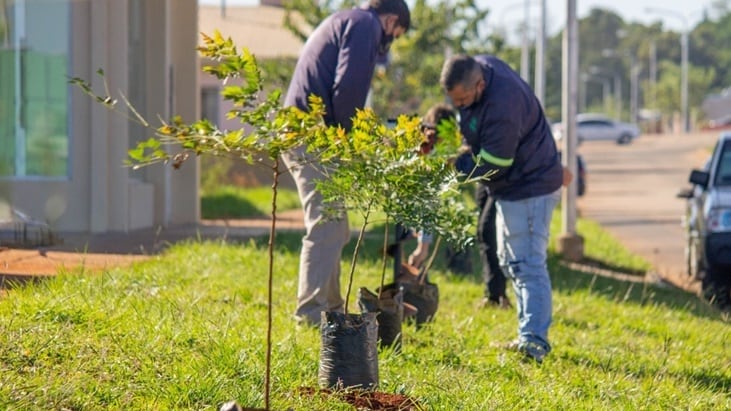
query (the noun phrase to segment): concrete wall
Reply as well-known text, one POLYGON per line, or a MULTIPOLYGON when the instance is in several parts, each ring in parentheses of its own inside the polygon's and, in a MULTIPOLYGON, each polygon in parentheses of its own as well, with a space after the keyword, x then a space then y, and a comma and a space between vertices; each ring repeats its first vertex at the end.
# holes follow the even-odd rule
MULTIPOLYGON (((54 231, 92 232, 125 231, 146 227, 198 222, 200 214, 198 191, 198 160, 192 159, 179 170, 172 170, 170 166, 155 165, 134 173, 122 165, 130 145, 130 122, 123 116, 97 104, 73 86, 69 86, 69 172, 66 178, 5 178, 0 181, 0 195, 4 201, 6 213, 8 208, 21 210, 35 220, 47 222, 54 231)), ((199 107, 197 44, 197 0, 144 0, 145 42, 145 115, 155 125, 158 117, 168 118, 173 114, 180 114, 186 122, 198 119, 199 107)), ((128 18, 129 0, 71 0, 71 58, 68 76, 87 79, 99 94, 104 90, 103 81, 94 73, 101 68, 113 93, 119 90, 128 95, 129 71, 128 18)))

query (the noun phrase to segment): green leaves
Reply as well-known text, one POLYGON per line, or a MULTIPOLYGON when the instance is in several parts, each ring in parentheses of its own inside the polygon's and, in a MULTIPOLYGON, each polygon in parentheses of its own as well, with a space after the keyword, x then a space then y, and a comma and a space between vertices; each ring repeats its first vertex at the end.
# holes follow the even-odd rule
POLYGON ((443 122, 445 141, 443 149, 427 156, 419 155, 419 148, 424 138, 420 128, 420 118, 413 116, 400 115, 394 128, 390 128, 369 109, 356 112, 351 133, 325 133, 317 143, 316 149, 324 158, 333 159, 328 165, 328 179, 320 182, 318 187, 326 202, 332 204, 344 203, 345 209, 367 214, 377 211, 385 214, 393 221, 441 235, 448 241, 461 246, 469 243, 475 213, 465 206, 459 188, 462 184, 455 170, 446 162, 456 149, 451 142, 462 141, 455 122, 443 122))
MULTIPOLYGON (((456 121, 445 121, 437 126, 442 139, 431 156, 421 156, 418 149, 425 138, 421 130, 419 116, 398 116, 395 127, 391 128, 370 109, 359 110, 353 119, 353 127, 349 132, 324 123, 325 108, 320 96, 310 96, 308 112, 292 107, 282 107, 280 89, 263 94, 262 74, 255 58, 245 49, 239 53, 231 39, 214 32, 212 36, 203 35, 203 45, 199 49, 202 56, 215 63, 203 69, 222 81, 221 97, 233 103, 226 117, 239 120, 241 127, 234 130, 222 130, 206 119, 189 122, 178 116, 169 120, 159 119, 159 126, 152 126, 124 99, 127 107, 133 114, 127 117, 145 126, 153 135, 129 151, 126 164, 137 167, 160 162, 169 162, 176 168, 189 159, 199 155, 229 156, 272 168, 275 172, 280 173, 278 159, 281 154, 301 145, 305 145, 326 177, 319 187, 326 202, 332 205, 344 202, 346 209, 358 211, 364 215, 379 211, 404 224, 436 233, 457 244, 464 244, 470 236, 473 213, 464 206, 459 188, 461 182, 447 161, 462 141, 456 121)), ((97 96, 90 85, 76 77, 70 81, 97 101, 114 110, 116 99, 110 96, 105 81, 105 93, 97 96)), ((333 218, 342 214, 343 209, 334 209, 333 218)), ((104 71, 97 72, 103 79, 104 71)))

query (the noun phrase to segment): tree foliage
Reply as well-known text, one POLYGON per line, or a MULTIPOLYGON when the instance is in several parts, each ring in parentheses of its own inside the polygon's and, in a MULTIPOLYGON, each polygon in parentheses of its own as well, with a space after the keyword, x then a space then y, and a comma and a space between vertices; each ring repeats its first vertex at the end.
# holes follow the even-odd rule
MULTIPOLYGON (((491 11, 473 0, 445 1, 415 0, 411 5, 413 28, 405 37, 394 43, 390 64, 377 71, 373 84, 372 107, 381 116, 394 117, 402 113, 421 113, 434 103, 445 100, 439 85, 439 76, 446 54, 462 52, 471 54, 488 53, 497 55, 518 70, 521 51, 519 46, 508 44, 499 30, 491 30, 483 24, 491 11)), ((632 60, 636 65, 640 87, 638 107, 649 107, 654 102, 669 117, 680 104, 680 81, 678 77, 681 57, 681 33, 666 29, 659 20, 648 25, 626 21, 616 12, 601 8, 595 8, 579 20, 579 70, 587 74, 592 66, 602 67, 605 71, 617 74, 621 80, 623 107, 622 117, 629 118, 632 60), (652 92, 650 62, 654 58, 656 62, 656 89, 662 88, 658 95, 652 92), (665 96, 663 101, 650 97, 654 95, 665 96), (610 50, 615 56, 607 56, 604 50, 610 50)), ((695 27, 689 27, 689 89, 689 104, 691 108, 699 107, 705 95, 731 86, 731 19, 728 0, 717 0, 695 27)), ((544 107, 548 118, 561 119, 562 63, 562 31, 547 38, 545 57, 546 89, 544 107)), ((286 4, 288 10, 302 15, 306 25, 288 27, 295 33, 305 35, 307 27, 313 27, 331 12, 339 8, 350 7, 355 3, 332 0, 314 5, 310 0, 289 0, 286 4)), ((603 107, 602 88, 579 84, 586 88, 588 107, 603 107)))
MULTIPOLYGON (((482 53, 495 50, 503 45, 501 38, 487 36, 481 24, 488 15, 488 10, 480 8, 475 0, 462 0, 455 2, 444 0, 429 3, 425 0, 417 0, 410 6, 413 26, 404 38, 393 43, 389 64, 378 68, 372 85, 373 89, 371 104, 375 112, 382 117, 395 117, 400 114, 413 114, 422 112, 435 103, 444 100, 439 84, 439 77, 445 54, 448 50, 454 52, 482 53)), ((335 10, 352 7, 356 3, 348 0, 342 1, 331 0, 321 3, 310 0, 286 0, 284 3, 286 11, 284 26, 297 36, 305 39, 308 27, 314 27, 335 10), (294 16, 302 15, 302 21, 298 24, 294 16)))

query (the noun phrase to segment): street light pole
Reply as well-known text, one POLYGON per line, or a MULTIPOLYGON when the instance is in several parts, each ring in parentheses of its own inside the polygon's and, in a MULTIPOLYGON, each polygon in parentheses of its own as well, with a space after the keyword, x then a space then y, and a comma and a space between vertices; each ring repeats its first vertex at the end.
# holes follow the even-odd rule
MULTIPOLYGON (((607 72, 601 68, 597 66, 590 66, 590 74, 613 78, 614 82, 614 95, 616 107, 615 110, 616 110, 615 117, 617 120, 621 120, 622 104, 621 83, 621 79, 618 73, 611 74, 607 72)), ((609 112, 609 105, 606 101, 605 111, 609 112)))
POLYGON ((524 20, 522 30, 521 66, 521 77, 527 82, 529 82, 530 70, 530 54, 529 33, 530 11, 530 0, 524 0, 524 20))
POLYGON ((541 104, 545 106, 545 55, 546 33, 546 27, 547 11, 546 0, 540 0, 540 9, 539 26, 536 38, 535 65, 535 79, 534 90, 537 97, 541 104))
MULTIPOLYGON (((576 140, 577 89, 579 77, 578 64, 578 27, 576 9, 576 0, 566 0, 567 8, 567 20, 563 35, 562 68, 562 110, 565 135, 562 141, 562 165, 577 177, 576 140)), ((576 177, 572 182, 562 190, 562 231, 558 243, 559 252, 569 261, 580 261, 584 256, 583 239, 576 231, 577 210, 576 209, 577 181, 576 177)))
POLYGON ((631 116, 630 121, 632 123, 638 123, 639 119, 639 74, 641 69, 637 62, 635 57, 632 55, 631 62, 631 75, 630 116, 631 116))
POLYGON ((646 8, 646 12, 651 12, 669 15, 677 18, 682 21, 683 26, 680 40, 681 44, 681 110, 683 133, 688 133, 690 130, 688 108, 688 50, 689 46, 688 41, 689 28, 687 19, 685 15, 676 11, 667 9, 651 8, 646 8))
POLYGON ((688 33, 687 22, 683 18, 684 24, 683 34, 681 34, 681 108, 684 134, 690 131, 689 123, 688 102, 688 33))
POLYGON ((582 87, 580 90, 580 100, 582 104, 579 108, 579 112, 586 112, 588 108, 588 102, 587 83, 594 82, 602 85, 602 103, 604 106, 604 111, 609 113, 610 99, 610 84, 608 79, 601 76, 586 73, 582 73, 580 77, 582 81, 582 87))
MULTIPOLYGON (((601 54, 605 57, 616 57, 614 58, 626 57, 629 59, 630 67, 630 113, 629 111, 630 122, 636 123, 638 119, 638 105, 639 83, 638 78, 640 69, 639 68, 636 57, 633 53, 629 52, 621 53, 613 49, 604 49, 601 54)), ((621 118, 621 113, 622 107, 619 102, 617 105, 621 118)), ((621 99, 621 92, 618 98, 621 99)), ((619 86, 615 82, 615 87, 619 86)))
POLYGON ((657 109, 656 99, 657 91, 657 56, 656 43, 654 39, 650 42, 650 65, 649 69, 650 73, 651 95, 651 107, 654 111, 657 109))

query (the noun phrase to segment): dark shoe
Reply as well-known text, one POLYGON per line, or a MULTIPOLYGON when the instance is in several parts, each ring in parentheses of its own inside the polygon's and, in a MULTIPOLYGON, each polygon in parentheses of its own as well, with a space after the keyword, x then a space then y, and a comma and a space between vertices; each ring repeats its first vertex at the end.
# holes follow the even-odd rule
POLYGON ((509 309, 513 308, 512 304, 509 299, 505 296, 501 296, 497 298, 498 299, 485 297, 481 300, 479 304, 479 308, 488 308, 509 309))
POLYGON ((539 344, 530 342, 519 344, 518 351, 524 355, 526 359, 532 360, 539 364, 541 364, 548 352, 547 352, 546 348, 539 344))
POLYGON ((537 343, 531 342, 521 342, 518 340, 514 340, 507 343, 499 343, 491 344, 491 346, 509 351, 518 352, 524 355, 525 360, 534 361, 539 364, 541 364, 548 352, 546 348, 537 343))

